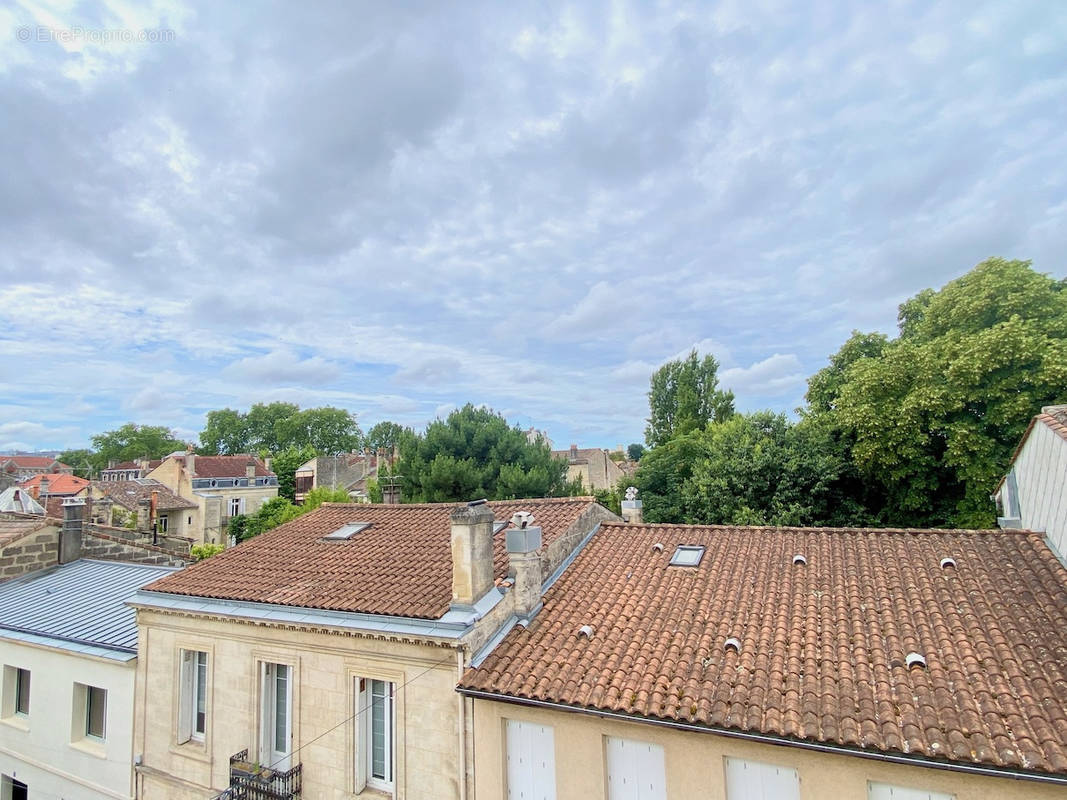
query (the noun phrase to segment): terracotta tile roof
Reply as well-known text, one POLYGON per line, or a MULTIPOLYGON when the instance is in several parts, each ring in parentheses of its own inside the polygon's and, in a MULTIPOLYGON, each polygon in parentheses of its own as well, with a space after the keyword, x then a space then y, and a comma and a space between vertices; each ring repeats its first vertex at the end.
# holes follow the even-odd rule
MULTIPOLYGON (((447 611, 453 593, 449 513, 461 503, 381 505, 328 503, 308 514, 146 587, 150 591, 337 610, 437 619, 447 611), (325 542, 322 537, 352 522, 371 522, 371 526, 345 541, 325 542)), ((490 502, 498 521, 508 520, 517 510, 531 510, 541 528, 545 547, 565 534, 596 501, 588 497, 490 502)), ((502 578, 507 574, 507 559, 504 547, 505 534, 502 530, 494 538, 495 576, 502 578)))
POLYGON ((157 492, 157 509, 161 511, 196 508, 197 504, 176 494, 159 482, 142 479, 143 483, 134 480, 112 481, 92 481, 94 493, 99 492, 105 494, 117 503, 130 510, 137 510, 141 500, 150 501, 152 492, 157 492))
POLYGON ((3 514, 0 518, 0 549, 5 546, 27 535, 45 527, 53 523, 40 516, 3 514))
MULTIPOLYGON (((203 456, 197 455, 194 461, 195 478, 212 478, 245 477, 247 464, 251 459, 255 464, 255 476, 260 477, 270 477, 276 474, 266 468, 264 464, 258 457, 245 454, 224 456, 203 456)), ((185 455, 173 457, 184 465, 185 461, 185 455)))
POLYGON ((462 688, 661 720, 872 750, 1045 773, 1067 774, 1067 571, 1036 533, 1008 532, 740 528, 605 524, 545 597, 545 606, 528 629, 515 628, 477 669, 467 670, 462 688), (707 549, 698 568, 667 566, 677 545, 704 545, 707 549), (925 656, 927 668, 904 666, 912 650, 925 656), (740 639, 740 652, 723 648, 729 637, 740 639), (586 623, 595 629, 590 640, 577 634, 586 623), (804 554, 808 564, 793 566, 793 554, 804 554), (941 568, 944 557, 955 558, 956 567, 941 568))
POLYGON ((1041 413, 1037 415, 1036 419, 1042 422, 1062 438, 1067 440, 1067 405, 1062 405, 1058 406, 1052 406, 1043 408, 1041 413))
POLYGON ((37 474, 18 485, 27 490, 40 487, 43 479, 48 480, 47 493, 54 495, 74 495, 89 486, 90 481, 76 476, 64 473, 51 473, 47 474, 37 474))
POLYGON ((60 468, 69 470, 69 466, 60 462, 57 462, 55 458, 44 456, 14 455, 0 455, 0 463, 13 462, 16 466, 24 468, 46 468, 50 467, 54 464, 58 463, 60 468))

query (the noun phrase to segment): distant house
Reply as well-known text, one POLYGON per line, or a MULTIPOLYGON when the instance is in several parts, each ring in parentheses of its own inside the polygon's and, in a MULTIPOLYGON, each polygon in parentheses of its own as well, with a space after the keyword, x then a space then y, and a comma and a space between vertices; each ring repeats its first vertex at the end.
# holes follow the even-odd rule
POLYGON ((13 476, 18 483, 29 479, 38 474, 53 473, 73 474, 73 468, 51 457, 43 456, 15 455, 0 455, 0 472, 13 476))
POLYGON ((475 797, 768 800, 1050 800, 1067 796, 1067 571, 1039 534, 1017 531, 818 529, 604 523, 544 596, 542 609, 526 626, 515 626, 461 678, 460 691, 474 701, 475 797))
POLYGON ((121 481, 134 480, 145 477, 154 469, 162 463, 162 459, 138 459, 133 461, 117 462, 111 462, 107 468, 101 471, 100 479, 104 481, 121 481))
POLYGON ((93 481, 89 490, 94 514, 107 524, 116 522, 115 508, 121 509, 123 515, 137 514, 138 523, 144 523, 144 529, 167 534, 172 537, 185 537, 195 542, 203 542, 203 528, 200 522, 199 504, 194 500, 177 495, 158 481, 146 477, 134 480, 107 480, 93 481))
POLYGON ((1044 532, 1061 557, 1067 559, 1067 405, 1046 406, 1031 421, 1011 460, 1008 472, 1001 480, 994 493, 999 513, 998 523, 1004 528, 1019 528, 1044 532))
POLYGON ((2 702, 0 706, 0 769, 3 798, 84 798, 91 800, 135 797, 133 719, 138 637, 135 612, 124 603, 139 588, 174 571, 168 567, 80 559, 0 583, 0 651, 3 663, 2 702))
POLYGON ((341 489, 347 492, 352 500, 367 502, 366 482, 377 475, 380 461, 384 462, 387 458, 383 453, 350 453, 333 456, 318 456, 302 464, 295 472, 294 479, 295 501, 300 505, 309 491, 320 487, 341 489))
POLYGON ((201 456, 191 452, 178 452, 168 456, 145 477, 156 480, 178 496, 191 499, 197 503, 201 528, 193 536, 194 542, 225 544, 229 519, 237 515, 255 513, 264 502, 278 495, 278 478, 258 457, 246 454, 219 456, 201 456))
POLYGON ((48 497, 70 497, 77 496, 85 491, 91 483, 87 480, 68 473, 38 473, 20 483, 20 487, 39 500, 48 497))
POLYGON ((572 444, 568 450, 553 451, 552 456, 567 460, 567 480, 571 481, 581 477, 583 487, 600 490, 612 489, 625 474, 609 456, 609 451, 601 448, 587 448, 581 449, 572 444))

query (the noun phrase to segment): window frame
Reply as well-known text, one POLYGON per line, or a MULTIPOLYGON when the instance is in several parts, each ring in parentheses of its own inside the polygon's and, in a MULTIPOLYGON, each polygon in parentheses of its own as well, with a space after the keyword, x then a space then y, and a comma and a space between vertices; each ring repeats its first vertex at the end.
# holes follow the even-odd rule
POLYGON ((182 744, 192 741, 203 745, 206 739, 208 725, 209 689, 209 664, 210 652, 203 650, 183 647, 179 652, 178 675, 178 743, 182 744))
POLYGON ((396 797, 398 768, 397 731, 398 705, 398 682, 394 679, 369 675, 353 675, 355 733, 352 757, 354 764, 355 785, 354 791, 358 793, 366 789, 382 792, 391 797, 396 797), (385 750, 384 757, 385 777, 378 777, 374 772, 374 735, 376 726, 374 716, 374 692, 376 684, 386 688, 386 693, 383 697, 385 709, 380 719, 385 750))
POLYGON ((260 681, 259 693, 260 711, 259 762, 276 770, 287 770, 291 767, 294 737, 293 715, 296 668, 293 663, 261 660, 259 669, 260 681), (278 692, 280 676, 278 672, 280 668, 285 670, 284 737, 287 741, 283 742, 285 750, 278 749, 278 692))
POLYGON ((30 712, 31 678, 31 674, 30 670, 19 667, 13 667, 14 671, 14 690, 13 715, 28 719, 30 712), (25 682, 22 681, 25 674, 25 682))
POLYGON ((100 742, 105 742, 107 735, 107 690, 103 688, 85 684, 85 708, 84 731, 85 738, 100 742), (100 711, 100 733, 93 733, 93 722, 94 696, 99 696, 102 707, 100 711))

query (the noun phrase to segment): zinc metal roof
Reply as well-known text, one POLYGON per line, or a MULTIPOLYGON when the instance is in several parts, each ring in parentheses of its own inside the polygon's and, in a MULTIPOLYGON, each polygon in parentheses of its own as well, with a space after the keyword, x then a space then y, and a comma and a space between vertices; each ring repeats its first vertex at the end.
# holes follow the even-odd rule
POLYGON ((83 559, 67 564, 49 568, 0 584, 0 637, 8 632, 43 637, 68 645, 98 647, 129 653, 136 653, 137 633, 135 610, 125 604, 141 587, 175 571, 175 568, 118 562, 83 559))

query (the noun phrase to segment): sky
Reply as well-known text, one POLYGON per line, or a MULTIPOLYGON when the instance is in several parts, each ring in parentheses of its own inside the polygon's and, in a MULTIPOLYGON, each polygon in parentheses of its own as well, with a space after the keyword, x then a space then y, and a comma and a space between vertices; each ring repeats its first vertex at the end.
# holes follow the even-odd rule
POLYGON ((989 256, 1029 259, 1041 273, 1067 275, 1067 3, 969 2, 396 3, 28 2, 0 6, 0 452, 85 446, 92 435, 131 422, 167 426, 194 442, 209 410, 277 400, 347 408, 366 429, 385 418, 418 428, 466 402, 491 406, 515 424, 546 430, 558 448, 642 441, 650 373, 693 348, 714 355, 740 409, 791 412, 803 403, 805 383, 854 330, 895 332, 897 305, 924 288, 941 286, 989 256))

